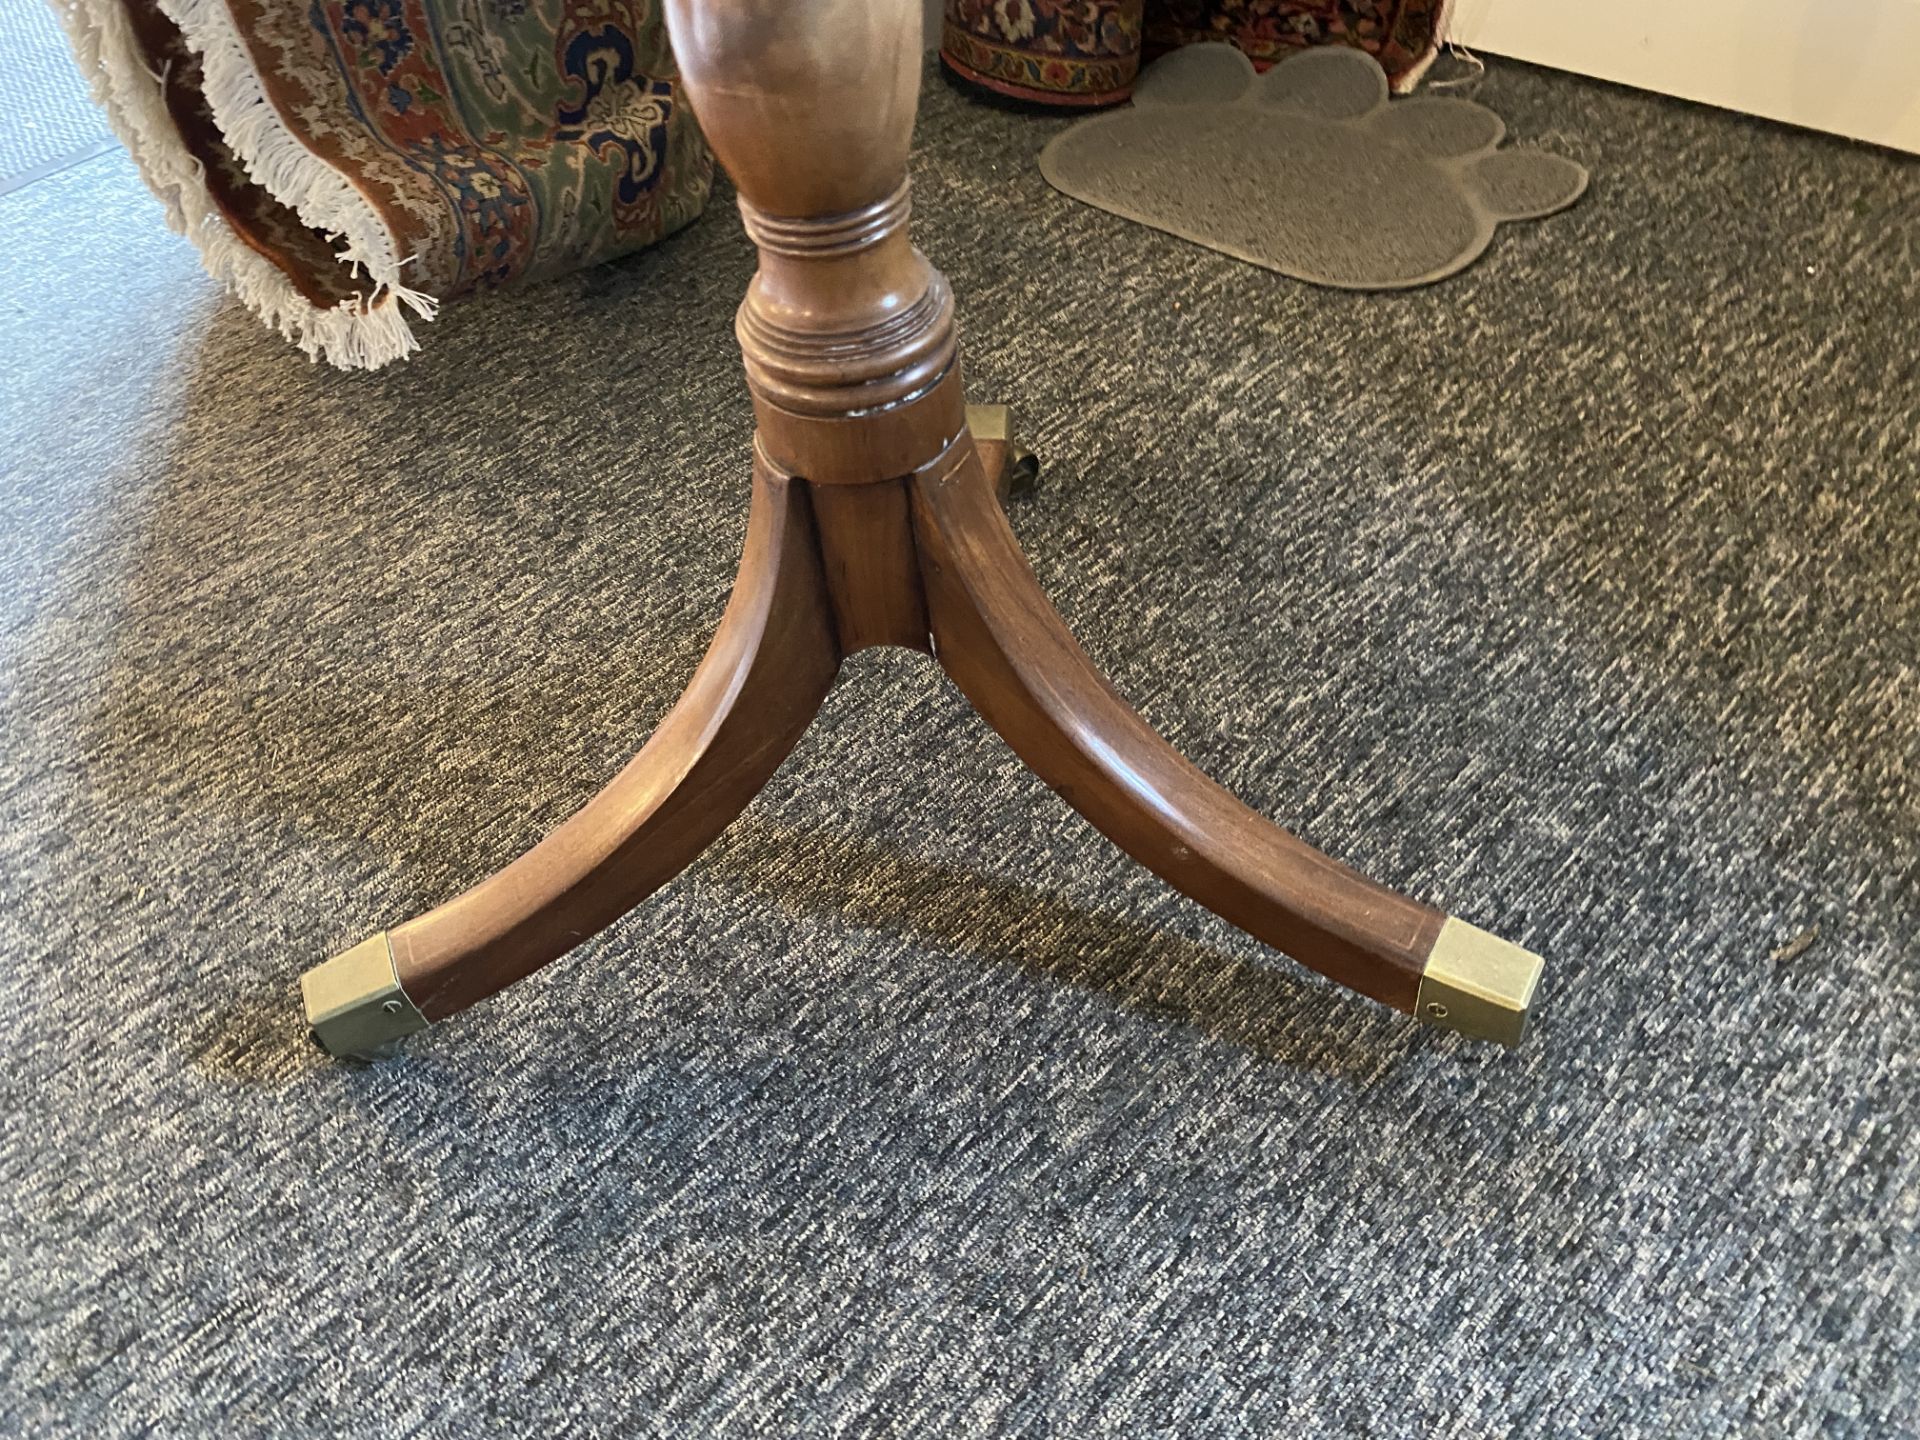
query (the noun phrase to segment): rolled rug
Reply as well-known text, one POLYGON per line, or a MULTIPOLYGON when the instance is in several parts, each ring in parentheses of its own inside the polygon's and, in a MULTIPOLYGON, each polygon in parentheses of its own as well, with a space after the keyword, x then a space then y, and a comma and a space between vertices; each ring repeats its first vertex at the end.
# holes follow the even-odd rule
POLYGON ((1149 61, 1173 49, 1196 43, 1225 42, 1238 48, 1261 70, 1309 47, 1338 44, 1363 51, 1379 62, 1396 94, 1411 90, 1434 60, 1443 40, 1451 0, 1148 0, 1144 21, 1144 56, 1149 61))
POLYGON ((439 302, 588 265, 649 244, 697 217, 711 188, 712 160, 679 91, 662 18, 649 0, 506 0, 480 7, 454 0, 55 0, 75 52, 110 122, 178 229, 194 242, 208 271, 311 357, 345 368, 377 368, 418 348, 412 322, 432 317, 439 302))
POLYGON ((949 72, 964 81, 1012 98, 1047 105, 1089 107, 1118 103, 1128 97, 1141 60, 1143 0, 946 0, 940 57, 949 72))

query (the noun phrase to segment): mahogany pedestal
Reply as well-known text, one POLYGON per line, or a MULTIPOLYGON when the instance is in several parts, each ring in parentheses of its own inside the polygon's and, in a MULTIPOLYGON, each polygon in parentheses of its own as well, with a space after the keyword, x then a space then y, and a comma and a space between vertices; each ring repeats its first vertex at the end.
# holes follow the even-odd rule
POLYGON ((1046 600, 1005 521, 994 489, 1008 446, 977 435, 965 407, 950 288, 908 239, 908 153, 922 61, 919 0, 667 0, 669 24, 687 95, 739 191, 741 215, 761 259, 736 325, 757 418, 751 510, 740 575, 710 648, 683 695, 633 762, 587 805, 532 850, 465 893, 312 969, 301 980, 314 1037, 333 1054, 369 1055, 524 978, 615 920, 686 867, 766 783, 816 713, 846 655, 876 644, 928 652, 1024 762, 1123 850, 1202 905, 1337 982, 1427 1022, 1513 1044, 1521 1038, 1542 964, 1535 955, 1364 878, 1256 814, 1207 778, 1144 723, 1089 660, 1046 600))

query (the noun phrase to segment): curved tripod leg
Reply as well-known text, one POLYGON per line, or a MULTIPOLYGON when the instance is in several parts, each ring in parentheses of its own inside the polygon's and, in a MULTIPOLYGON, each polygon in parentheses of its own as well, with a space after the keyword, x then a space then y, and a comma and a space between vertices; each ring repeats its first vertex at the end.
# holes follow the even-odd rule
POLYGON ((746 806, 797 743, 833 682, 840 659, 805 485, 773 472, 756 457, 752 505, 740 573, 711 646, 686 690, 636 757, 606 788, 529 852, 458 897, 309 971, 302 983, 316 1039, 334 1054, 375 1054, 400 1036, 457 1012, 528 975, 611 923, 680 872, 746 806))
POLYGON ((1541 963, 1527 952, 1370 881, 1261 817, 1201 773, 1131 709, 1086 655, 1045 598, 1000 510, 971 439, 963 435, 946 464, 915 479, 913 494, 915 532, 937 658, 965 695, 1027 765, 1115 843, 1175 887, 1236 925, 1351 989, 1435 1023, 1517 1044, 1541 963))

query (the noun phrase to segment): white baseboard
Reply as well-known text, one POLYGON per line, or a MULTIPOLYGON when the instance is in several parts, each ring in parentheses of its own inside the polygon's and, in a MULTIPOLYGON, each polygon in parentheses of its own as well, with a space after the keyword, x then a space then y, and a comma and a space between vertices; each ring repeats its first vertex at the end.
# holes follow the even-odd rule
POLYGON ((1688 6, 1661 0, 1455 0, 1449 36, 1473 48, 1914 152, 1920 154, 1920 0, 1716 0, 1688 6))

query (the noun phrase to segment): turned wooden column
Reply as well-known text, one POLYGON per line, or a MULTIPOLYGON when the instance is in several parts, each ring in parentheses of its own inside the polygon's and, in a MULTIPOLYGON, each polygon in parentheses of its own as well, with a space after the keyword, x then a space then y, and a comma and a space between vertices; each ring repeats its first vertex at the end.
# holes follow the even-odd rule
POLYGON ((755 403, 761 452, 777 469, 820 486, 894 483, 935 461, 964 425, 952 295, 945 279, 909 240, 910 187, 907 165, 923 60, 921 8, 915 0, 668 0, 667 13, 685 92, 717 156, 737 184, 744 227, 759 248, 760 266, 739 312, 737 330, 755 403))

